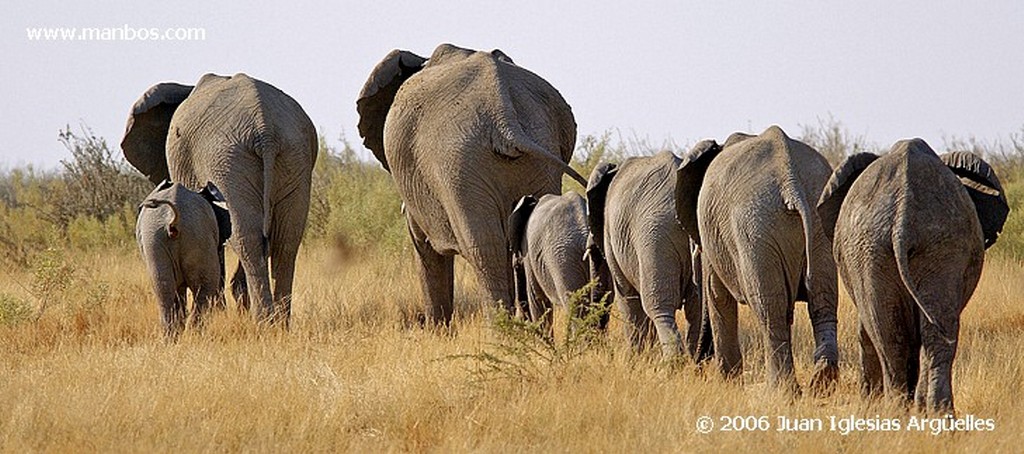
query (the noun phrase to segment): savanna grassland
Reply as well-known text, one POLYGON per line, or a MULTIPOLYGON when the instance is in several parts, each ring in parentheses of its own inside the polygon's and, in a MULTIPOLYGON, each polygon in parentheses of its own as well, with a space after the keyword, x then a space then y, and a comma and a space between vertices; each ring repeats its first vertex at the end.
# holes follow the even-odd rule
MULTIPOLYGON (((99 138, 66 132, 70 157, 60 171, 7 170, 0 179, 0 418, 0 451, 71 451, 543 451, 624 452, 755 451, 946 451, 994 452, 1019 450, 1024 411, 1017 398, 1024 385, 1024 241, 1024 182, 1013 155, 989 151, 988 159, 997 164, 1014 210, 999 243, 988 252, 983 277, 963 317, 953 383, 958 415, 992 419, 994 431, 934 434, 905 428, 915 413, 892 401, 861 398, 855 308, 844 293, 840 302, 841 377, 831 396, 789 398, 766 389, 761 338, 750 310, 740 309, 745 368, 741 381, 724 381, 714 370, 702 371, 691 363, 663 364, 655 354, 632 354, 626 346, 615 311, 607 335, 568 329, 565 311, 556 312, 556 341, 548 343, 533 326, 489 314, 467 267, 457 261, 457 318, 451 331, 439 332, 418 327, 418 292, 396 194, 384 171, 359 161, 351 150, 333 151, 325 146, 317 168, 309 230, 299 258, 291 329, 259 328, 233 305, 214 314, 202 332, 190 330, 175 344, 162 340, 157 305, 133 241, 134 206, 149 189, 144 185, 96 200, 59 201, 61 196, 95 184, 97 171, 122 175, 124 189, 137 183, 99 138), (831 418, 900 418, 903 428, 894 432, 829 430, 831 418), (767 431, 721 432, 721 416, 766 416, 772 427, 767 431), (822 419, 822 431, 777 432, 779 416, 822 419), (700 416, 711 416, 717 429, 702 435, 695 427, 700 416)), ((798 302, 794 328, 798 381, 808 383, 813 343, 805 306, 798 302)), ((621 159, 625 148, 592 136, 581 141, 584 169, 602 159, 621 159)), ((822 149, 843 130, 821 127, 804 138, 822 149)), ((838 145, 857 144, 840 133, 838 145)))

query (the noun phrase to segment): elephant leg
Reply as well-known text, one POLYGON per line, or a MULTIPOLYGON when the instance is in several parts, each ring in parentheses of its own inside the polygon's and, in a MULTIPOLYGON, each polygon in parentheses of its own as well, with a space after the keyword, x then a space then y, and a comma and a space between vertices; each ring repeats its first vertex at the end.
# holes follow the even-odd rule
POLYGON ((549 335, 553 337, 553 318, 552 303, 544 293, 533 273, 533 269, 528 269, 527 272, 529 276, 528 293, 528 303, 531 322, 540 322, 549 335))
POLYGON ((257 320, 262 323, 273 323, 274 307, 270 283, 266 243, 263 238, 262 230, 260 225, 253 226, 239 225, 236 234, 235 246, 245 277, 245 284, 250 302, 254 306, 257 320))
POLYGON ((226 301, 223 294, 223 291, 225 287, 225 258, 224 249, 222 246, 217 248, 218 250, 218 273, 217 286, 219 298, 214 298, 211 304, 218 309, 224 309, 226 306, 226 301))
POLYGON ((274 212, 269 249, 269 261, 271 276, 273 280, 274 322, 283 322, 286 327, 289 325, 293 298, 293 285, 296 259, 305 229, 310 196, 309 191, 310 184, 308 180, 298 184, 298 189, 289 193, 286 197, 276 202, 277 211, 274 212))
POLYGON ((627 280, 614 254, 608 254, 607 261, 614 288, 614 302, 624 318, 623 329, 626 338, 634 352, 641 352, 653 344, 651 336, 651 322, 644 312, 641 304, 640 295, 632 284, 627 280))
POLYGON ((885 296, 876 293, 874 300, 858 305, 869 312, 860 314, 869 335, 876 348, 880 358, 885 394, 896 396, 901 399, 911 401, 915 390, 911 387, 916 385, 918 369, 918 348, 913 344, 919 344, 910 337, 916 337, 916 329, 907 319, 909 310, 899 297, 885 296))
MULTIPOLYGON (((505 310, 508 314, 514 314, 515 310, 512 279, 511 258, 506 246, 502 243, 491 243, 467 249, 464 255, 467 261, 472 265, 479 282, 484 288, 487 298, 501 310, 505 310)), ((481 244, 481 243, 470 240, 470 244, 481 244)))
POLYGON ((240 260, 231 280, 231 289, 233 298, 235 299, 238 305, 238 309, 242 312, 248 312, 250 305, 249 293, 244 269, 240 260))
POLYGON ((515 317, 518 319, 525 319, 529 313, 529 298, 527 294, 529 290, 526 276, 525 265, 513 263, 513 274, 515 289, 515 317))
POLYGON ((958 321, 949 319, 939 322, 953 328, 944 334, 936 325, 929 323, 922 314, 919 318, 921 333, 921 367, 915 400, 918 406, 929 411, 952 412, 954 408, 952 389, 952 366, 957 348, 959 327, 958 321), (953 336, 948 341, 946 336, 953 336))
POLYGON ((862 370, 861 371, 861 385, 862 395, 867 397, 881 394, 883 388, 881 364, 875 346, 872 342, 864 325, 863 322, 858 322, 859 327, 860 349, 862 370))
POLYGON ((619 307, 624 319, 624 333, 632 349, 636 352, 641 352, 652 346, 654 342, 652 334, 652 329, 653 324, 644 311, 639 294, 622 293, 617 290, 616 295, 616 303, 619 307))
MULTIPOLYGON (((435 251, 427 241, 419 239, 413 233, 412 238, 415 251, 414 256, 415 266, 419 279, 427 321, 433 325, 449 326, 453 316, 454 284, 454 257, 443 255, 435 251)), ((415 230, 410 225, 410 231, 415 230)))
POLYGON ((683 303, 683 310, 687 323, 687 329, 685 337, 685 343, 687 351, 697 364, 701 362, 700 353, 700 343, 705 330, 704 322, 706 321, 704 317, 699 289, 694 285, 690 281, 689 277, 683 275, 681 294, 686 296, 683 303))
POLYGON ((839 374, 839 355, 837 337, 837 314, 838 288, 835 263, 832 257, 831 246, 821 229, 817 229, 814 239, 815 243, 812 253, 813 278, 808 303, 808 311, 814 336, 815 348, 813 356, 814 370, 810 383, 811 391, 822 392, 833 389, 839 374))
POLYGON ((704 303, 707 309, 712 331, 714 353, 718 359, 719 365, 724 375, 728 378, 741 377, 743 367, 738 335, 738 303, 715 274, 706 263, 702 273, 703 286, 702 284, 704 303))
POLYGON ((195 329, 202 329, 204 323, 208 313, 211 308, 217 308, 225 306, 224 300, 223 287, 219 286, 222 282, 222 278, 218 277, 213 279, 204 279, 197 287, 193 289, 194 300, 193 305, 193 311, 190 320, 190 325, 195 329))
POLYGON ((610 316, 610 310, 605 310, 614 303, 614 291, 610 271, 606 262, 601 259, 601 253, 596 247, 591 251, 588 263, 590 281, 594 283, 588 301, 588 311, 599 310, 603 311, 598 323, 598 327, 601 331, 606 329, 610 316))
POLYGON ((663 358, 668 359, 680 358, 684 352, 681 334, 676 323, 675 312, 680 305, 679 282, 679 270, 675 267, 664 267, 658 268, 656 264, 640 262, 641 271, 640 296, 644 312, 653 324, 662 352, 663 358))
POLYGON ((739 287, 745 300, 758 318, 764 341, 767 378, 770 387, 794 394, 799 394, 800 388, 795 379, 791 327, 793 320, 794 304, 798 291, 800 276, 804 268, 801 257, 788 256, 782 252, 783 247, 773 243, 766 243, 760 244, 749 244, 750 249, 737 257, 737 268, 740 272, 739 287))
POLYGON ((795 378, 791 339, 792 303, 786 301, 786 297, 782 295, 776 295, 772 297, 765 295, 757 295, 748 303, 757 315, 763 330, 766 351, 767 371, 769 386, 797 394, 800 390, 795 378))
POLYGON ((180 335, 184 329, 185 314, 187 297, 187 288, 184 293, 179 288, 174 281, 168 280, 155 280, 157 297, 160 305, 161 320, 165 338, 172 341, 176 340, 180 335))
POLYGON ((181 285, 177 291, 175 308, 174 309, 174 322, 177 332, 180 333, 184 330, 188 317, 188 296, 189 290, 187 286, 181 285))
POLYGON ((293 283, 296 259, 301 238, 295 237, 293 233, 279 240, 275 234, 275 240, 271 242, 270 255, 270 265, 274 288, 273 293, 274 309, 273 320, 276 324, 283 322, 285 327, 289 327, 291 311, 293 283))

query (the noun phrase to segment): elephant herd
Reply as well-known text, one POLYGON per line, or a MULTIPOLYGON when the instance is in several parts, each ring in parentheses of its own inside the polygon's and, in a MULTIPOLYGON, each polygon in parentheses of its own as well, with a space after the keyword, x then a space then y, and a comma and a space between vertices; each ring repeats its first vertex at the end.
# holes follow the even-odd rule
MULTIPOLYGON (((998 178, 985 161, 965 151, 938 155, 921 139, 900 141, 884 156, 865 153, 850 156, 834 171, 820 153, 774 126, 757 135, 735 133, 722 144, 706 139, 680 158, 670 152, 598 165, 586 180, 568 165, 576 145, 576 124, 570 107, 554 87, 500 51, 478 52, 443 43, 427 58, 402 50, 391 51, 371 72, 357 99, 358 129, 365 145, 392 176, 402 201, 428 321, 446 326, 453 318, 454 255, 462 256, 476 274, 486 297, 511 313, 524 304, 527 316, 549 323, 552 304, 568 305, 569 295, 589 285, 589 306, 607 297, 618 307, 630 346, 639 351, 657 343, 666 359, 689 355, 699 362, 712 357, 727 377, 743 370, 738 331, 738 304, 747 305, 756 316, 765 347, 769 385, 796 393, 791 329, 795 301, 806 301, 815 343, 811 390, 825 390, 838 379, 837 274, 857 307, 864 392, 895 394, 934 410, 952 410, 951 369, 957 345, 960 314, 979 280, 985 249, 994 243, 1010 210, 998 178), (585 198, 571 191, 561 196, 563 173, 585 187, 585 198), (675 311, 683 310, 687 329, 681 334, 675 311)), ((207 74, 194 87, 164 82, 151 87, 133 106, 121 146, 128 161, 158 186, 141 204, 136 234, 159 301, 166 335, 173 340, 186 325, 186 293, 193 292, 192 324, 199 324, 210 305, 224 305, 224 246, 229 243, 240 259, 229 287, 241 308, 252 306, 259 321, 288 324, 297 250, 305 228, 318 143, 314 126, 297 102, 276 87, 242 74, 226 77, 207 74)))

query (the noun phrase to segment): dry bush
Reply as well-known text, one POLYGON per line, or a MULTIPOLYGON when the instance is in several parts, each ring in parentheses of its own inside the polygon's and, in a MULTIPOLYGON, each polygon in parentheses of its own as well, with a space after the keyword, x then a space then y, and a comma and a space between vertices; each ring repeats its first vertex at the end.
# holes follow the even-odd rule
POLYGON ((830 114, 827 118, 818 118, 817 125, 802 125, 799 140, 811 146, 825 157, 833 168, 839 165, 845 157, 862 152, 879 152, 878 147, 868 143, 864 135, 854 135, 839 121, 830 114))

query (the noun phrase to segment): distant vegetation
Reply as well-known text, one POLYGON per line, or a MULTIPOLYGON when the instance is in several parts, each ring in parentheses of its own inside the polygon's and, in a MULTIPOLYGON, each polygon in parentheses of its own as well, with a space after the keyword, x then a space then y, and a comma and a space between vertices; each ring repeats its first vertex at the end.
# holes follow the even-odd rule
MULTIPOLYGON (((29 167, 0 170, 0 263, 16 267, 31 267, 42 252, 54 248, 85 250, 97 248, 134 248, 134 225, 138 204, 151 188, 149 182, 126 163, 118 150, 112 150, 104 138, 95 136, 86 125, 75 131, 68 127, 58 133, 58 140, 67 150, 68 156, 56 170, 40 170, 29 167)), ((344 137, 333 143, 321 137, 318 161, 314 170, 313 190, 306 241, 330 243, 346 252, 370 251, 397 253, 407 246, 407 234, 396 189, 388 174, 375 161, 362 159, 344 137)), ((1004 184, 1013 211, 994 252, 1024 261, 1024 141, 1023 128, 1010 134, 1008 140, 983 141, 973 137, 952 137, 931 145, 939 152, 950 150, 967 150, 981 155, 995 167, 1004 184)), ((643 139, 623 137, 610 131, 599 135, 580 136, 572 164, 585 177, 599 162, 618 162, 629 156, 651 154, 666 147, 681 155, 687 149, 674 146, 656 147, 643 139)), ((849 154, 864 151, 885 151, 879 145, 870 143, 863 135, 853 134, 837 120, 830 116, 814 125, 806 125, 794 135, 822 152, 834 166, 849 154)), ((568 190, 583 191, 577 184, 566 182, 568 190)))

